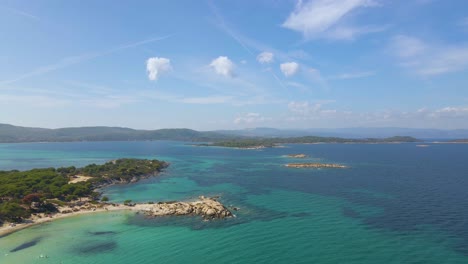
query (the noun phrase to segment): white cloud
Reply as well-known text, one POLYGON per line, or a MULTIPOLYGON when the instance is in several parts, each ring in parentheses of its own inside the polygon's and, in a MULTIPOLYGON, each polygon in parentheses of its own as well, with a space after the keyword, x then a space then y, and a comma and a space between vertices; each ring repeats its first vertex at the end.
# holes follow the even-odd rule
POLYGON ((219 57, 215 59, 211 62, 209 66, 212 67, 217 74, 222 75, 226 77, 234 77, 234 69, 235 65, 234 64, 228 57, 224 56, 219 56, 219 57))
POLYGON ((280 64, 280 69, 282 72, 286 77, 290 77, 296 74, 299 70, 299 64, 295 62, 286 62, 288 63, 284 63, 280 64))
POLYGON ((393 38, 391 45, 391 50, 400 60, 400 64, 419 75, 426 76, 434 76, 452 72, 462 71, 468 69, 468 46, 467 44, 455 46, 446 44, 432 44, 417 38, 400 35, 393 38))
POLYGON ((270 52, 261 52, 257 57, 257 61, 262 64, 268 64, 273 62, 274 60, 274 54, 270 52))
POLYGON ((259 123, 272 120, 272 118, 265 117, 258 113, 248 113, 240 115, 239 116, 235 118, 234 123, 237 124, 250 124, 259 123))
POLYGON ((300 32, 308 39, 319 37, 324 37, 340 39, 351 39, 360 34, 375 32, 375 27, 373 31, 368 27, 359 27, 347 25, 345 19, 348 15, 359 8, 376 6, 377 5, 376 1, 370 0, 310 0, 306 2, 299 0, 294 11, 289 16, 282 26, 289 29, 300 32))
POLYGON ((146 65, 146 72, 147 70, 149 80, 155 81, 159 79, 159 77, 163 74, 171 71, 172 67, 169 59, 165 58, 153 57, 147 60, 146 65))

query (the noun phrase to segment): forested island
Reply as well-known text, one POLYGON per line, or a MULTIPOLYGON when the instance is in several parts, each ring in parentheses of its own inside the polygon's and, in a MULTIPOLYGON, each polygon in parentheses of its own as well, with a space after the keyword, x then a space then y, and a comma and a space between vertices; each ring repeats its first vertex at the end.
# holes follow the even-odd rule
MULTIPOLYGON (((101 165, 91 164, 82 168, 70 167, 35 169, 24 171, 13 170, 9 171, 0 171, 0 226, 4 221, 13 222, 20 222, 24 219, 30 218, 32 214, 45 213, 45 214, 58 212, 58 207, 70 204, 75 204, 79 201, 88 201, 91 203, 98 204, 102 194, 96 192, 96 189, 114 183, 128 183, 137 181, 144 178, 156 175, 169 165, 166 162, 157 160, 129 159, 117 159, 101 165)), ((103 202, 107 200, 107 197, 102 197, 103 202)))
POLYGON ((337 137, 326 137, 306 136, 304 137, 274 138, 257 138, 241 139, 237 139, 226 141, 213 142, 213 143, 196 144, 196 146, 209 146, 226 147, 235 148, 254 149, 276 147, 282 144, 307 144, 330 143, 359 143, 363 144, 368 143, 368 144, 389 143, 405 143, 420 142, 422 141, 412 137, 398 136, 387 138, 380 139, 378 138, 354 139, 341 138, 337 137))

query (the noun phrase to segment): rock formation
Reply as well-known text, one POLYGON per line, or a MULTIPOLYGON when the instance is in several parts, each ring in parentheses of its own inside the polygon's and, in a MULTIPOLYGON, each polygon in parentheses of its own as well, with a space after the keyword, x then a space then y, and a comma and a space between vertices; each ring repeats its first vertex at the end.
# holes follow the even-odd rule
POLYGON ((156 217, 158 216, 181 215, 199 215, 206 219, 221 219, 234 216, 223 204, 222 204, 213 198, 208 198, 200 195, 199 200, 191 202, 161 202, 153 204, 136 204, 131 210, 136 210, 141 212, 148 216, 156 217))

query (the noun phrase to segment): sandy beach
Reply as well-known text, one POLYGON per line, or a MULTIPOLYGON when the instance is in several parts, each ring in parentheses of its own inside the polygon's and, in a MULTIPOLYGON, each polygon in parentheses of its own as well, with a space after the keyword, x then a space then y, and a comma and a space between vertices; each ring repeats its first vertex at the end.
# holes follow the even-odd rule
MULTIPOLYGON (((13 226, 10 226, 10 223, 6 223, 0 227, 0 237, 4 236, 17 231, 33 226, 38 225, 60 219, 87 214, 94 213, 111 211, 122 210, 136 210, 138 209, 120 204, 115 204, 115 206, 111 204, 106 204, 105 206, 87 209, 80 209, 79 211, 67 213, 57 213, 50 215, 50 217, 46 215, 41 217, 34 216, 29 219, 26 219, 24 223, 17 223, 13 226)), ((61 211, 65 210, 70 208, 61 208, 60 207, 61 211)))

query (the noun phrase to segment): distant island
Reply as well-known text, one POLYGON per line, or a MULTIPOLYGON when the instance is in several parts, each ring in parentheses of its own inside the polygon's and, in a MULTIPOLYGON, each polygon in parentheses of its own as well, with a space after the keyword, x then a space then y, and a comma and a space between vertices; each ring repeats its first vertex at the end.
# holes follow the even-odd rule
POLYGON ((305 154, 289 154, 287 155, 286 156, 286 157, 291 158, 304 158, 309 157, 305 154))
POLYGON ((468 143, 468 139, 456 139, 454 140, 447 141, 450 143, 468 143))
POLYGON ((244 134, 239 131, 198 131, 181 128, 149 130, 140 130, 118 127, 106 127, 102 126, 90 127, 78 127, 51 129, 26 127, 15 126, 7 124, 0 124, 0 143, 44 142, 69 142, 92 141, 139 141, 170 140, 192 142, 212 142, 208 144, 200 144, 200 146, 210 146, 233 147, 247 149, 256 149, 270 147, 276 147, 280 144, 293 143, 386 143, 409 142, 418 142, 417 138, 409 137, 369 138, 360 139, 352 138, 328 137, 321 137, 309 135, 297 137, 293 136, 285 137, 272 137, 267 134, 244 134))
POLYGON ((335 164, 319 163, 290 163, 285 165, 286 167, 295 168, 314 168, 318 169, 323 168, 348 168, 348 166, 343 165, 339 164, 335 164))
POLYGON ((91 164, 82 168, 69 167, 36 169, 25 171, 12 170, 8 171, 0 171, 0 225, 2 231, 15 230, 7 227, 13 227, 18 223, 26 223, 25 225, 48 221, 52 218, 59 218, 67 215, 98 211, 119 210, 129 210, 140 211, 149 216, 174 215, 199 215, 206 219, 231 217, 232 213, 214 198, 200 197, 197 201, 187 202, 167 202, 136 204, 129 199, 122 204, 108 203, 108 197, 101 197, 101 193, 97 192, 98 189, 112 184, 124 184, 136 182, 142 179, 157 175, 170 164, 163 161, 139 159, 117 159, 101 165, 91 164))
POLYGON ((422 141, 412 137, 398 136, 380 139, 378 138, 354 139, 350 139, 334 137, 326 137, 306 136, 304 137, 276 138, 260 138, 238 139, 208 143, 196 144, 196 146, 210 146, 223 147, 247 149, 255 149, 276 147, 282 144, 308 144, 331 143, 351 143, 368 144, 391 143, 409 143, 420 142, 422 141))

